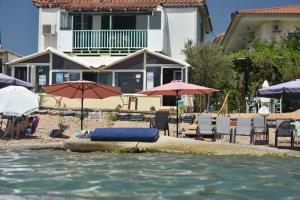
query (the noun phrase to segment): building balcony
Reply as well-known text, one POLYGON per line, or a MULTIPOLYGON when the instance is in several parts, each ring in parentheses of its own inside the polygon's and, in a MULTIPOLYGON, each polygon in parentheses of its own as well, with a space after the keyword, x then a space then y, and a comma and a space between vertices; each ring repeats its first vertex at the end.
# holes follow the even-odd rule
POLYGON ((73 30, 73 47, 72 45, 73 52, 82 53, 98 52, 101 53, 130 53, 140 49, 148 47, 148 30, 73 30))

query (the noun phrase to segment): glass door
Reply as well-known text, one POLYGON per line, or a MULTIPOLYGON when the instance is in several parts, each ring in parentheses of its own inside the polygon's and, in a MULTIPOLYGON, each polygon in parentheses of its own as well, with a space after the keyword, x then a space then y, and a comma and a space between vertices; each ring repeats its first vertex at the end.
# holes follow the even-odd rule
POLYGON ((36 92, 41 92, 43 86, 48 85, 49 85, 49 66, 36 66, 36 71, 35 88, 36 92))
POLYGON ((28 81, 27 78, 27 67, 15 67, 14 72, 14 77, 16 78, 27 82, 28 81))

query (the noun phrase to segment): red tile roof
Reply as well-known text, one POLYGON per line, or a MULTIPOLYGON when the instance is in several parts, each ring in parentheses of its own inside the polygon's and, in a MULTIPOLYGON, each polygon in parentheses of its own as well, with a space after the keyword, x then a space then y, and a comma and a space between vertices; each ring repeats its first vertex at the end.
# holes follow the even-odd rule
POLYGON ((67 9, 85 9, 89 10, 100 9, 126 9, 124 8, 131 9, 138 9, 136 8, 143 9, 154 8, 160 5, 181 6, 192 6, 199 5, 206 2, 206 0, 32 0, 33 4, 38 7, 48 8, 51 7, 53 8, 56 7, 67 9))
POLYGON ((256 9, 244 10, 238 11, 238 14, 300 14, 300 5, 288 5, 286 6, 279 7, 265 8, 256 9))
POLYGON ((221 33, 217 35, 216 35, 213 40, 214 45, 215 44, 217 44, 221 43, 225 36, 225 33, 221 33))
POLYGON ((227 40, 229 40, 226 38, 230 38, 229 33, 230 31, 234 30, 233 25, 233 24, 237 22, 239 17, 243 17, 245 15, 299 15, 300 13, 300 5, 286 5, 288 6, 275 7, 267 8, 251 9, 247 10, 243 10, 237 11, 231 14, 231 21, 223 38, 222 43, 222 44, 227 40))

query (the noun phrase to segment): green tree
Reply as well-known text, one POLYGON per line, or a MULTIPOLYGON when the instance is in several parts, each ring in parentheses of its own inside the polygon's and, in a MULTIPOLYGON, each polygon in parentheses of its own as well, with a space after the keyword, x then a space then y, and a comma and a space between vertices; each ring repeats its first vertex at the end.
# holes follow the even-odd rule
POLYGON ((281 47, 287 55, 289 59, 286 61, 285 66, 281 69, 283 76, 283 80, 286 81, 298 78, 300 77, 300 28, 296 28, 296 31, 292 34, 291 34, 287 37, 283 38, 281 42, 281 47))
MULTIPOLYGON (((281 39, 281 41, 271 40, 273 41, 254 41, 253 46, 255 50, 253 51, 249 51, 243 50, 231 53, 229 56, 234 64, 233 68, 240 77, 240 84, 239 88, 242 88, 239 94, 241 97, 239 102, 243 105, 245 97, 252 98, 255 96, 255 93, 259 88, 265 79, 268 80, 271 85, 276 84, 298 78, 300 77, 300 32, 298 28, 294 35, 292 35, 281 39), (248 65, 250 73, 249 74, 249 90, 245 93, 245 83, 244 76, 246 64, 240 61, 239 62, 240 58, 247 58, 251 60, 251 63, 248 65)), ((292 111, 295 108, 290 106, 292 111)))
MULTIPOLYGON (((232 90, 232 88, 237 84, 234 84, 234 72, 232 69, 232 63, 230 59, 224 54, 223 50, 220 46, 210 43, 203 43, 198 45, 194 45, 190 40, 185 43, 185 47, 183 51, 186 57, 186 61, 192 66, 190 77, 192 83, 204 86, 209 87, 215 88, 220 90, 220 92, 213 94, 211 98, 212 103, 219 105, 221 104, 223 99, 228 92, 232 90)), ((199 96, 198 99, 195 103, 199 102, 199 96)), ((196 104, 196 107, 200 106, 196 104)))
MULTIPOLYGON (((286 60, 288 60, 287 56, 276 41, 266 42, 259 41, 255 41, 253 44, 255 51, 251 51, 243 50, 232 53, 229 56, 234 64, 233 68, 239 76, 240 80, 239 83, 244 85, 245 79, 244 81, 245 76, 240 76, 245 73, 246 66, 249 70, 248 80, 249 79, 249 91, 241 91, 241 99, 244 99, 246 97, 251 98, 255 95, 255 91, 260 87, 264 80, 268 80, 271 84, 280 82, 282 76, 281 67, 286 60), (251 62, 246 63, 242 60, 247 58, 251 62)), ((242 88, 241 85, 238 87, 242 88)), ((243 90, 246 88, 244 86, 243 90)))

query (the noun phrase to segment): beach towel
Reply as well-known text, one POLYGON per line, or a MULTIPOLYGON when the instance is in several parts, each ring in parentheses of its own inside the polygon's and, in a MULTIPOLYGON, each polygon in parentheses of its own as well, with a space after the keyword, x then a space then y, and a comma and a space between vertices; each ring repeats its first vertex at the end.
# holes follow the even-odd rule
POLYGON ((35 132, 38 126, 40 118, 38 116, 34 116, 33 119, 32 123, 31 132, 30 134, 33 135, 35 132))
POLYGON ((49 131, 48 135, 53 138, 59 137, 60 134, 61 136, 61 131, 58 129, 53 129, 49 131))

